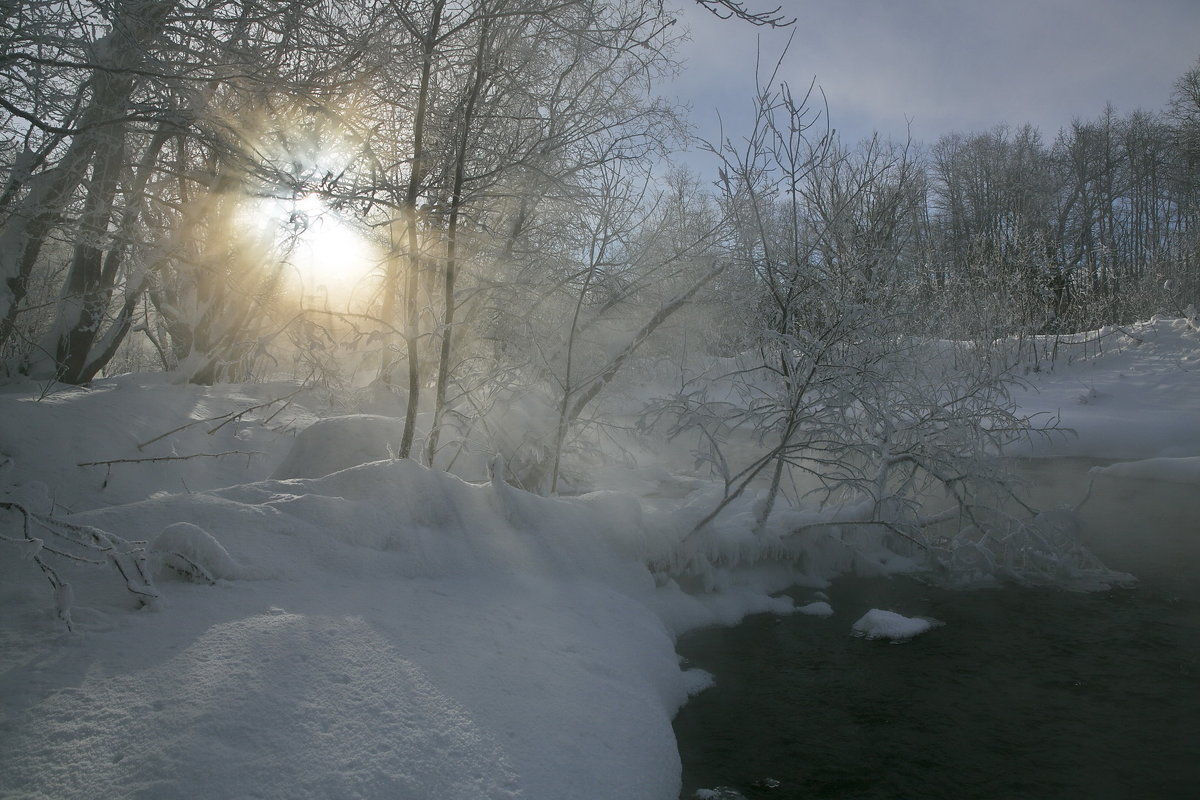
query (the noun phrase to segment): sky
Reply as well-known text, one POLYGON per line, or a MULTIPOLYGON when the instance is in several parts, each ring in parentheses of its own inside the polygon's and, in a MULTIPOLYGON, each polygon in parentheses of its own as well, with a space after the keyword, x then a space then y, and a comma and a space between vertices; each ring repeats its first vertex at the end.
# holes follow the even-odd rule
POLYGON ((672 0, 683 9, 683 20, 691 30, 691 40, 679 48, 686 69, 664 92, 692 106, 692 119, 701 135, 713 136, 718 109, 726 125, 750 114, 757 46, 768 73, 792 36, 780 75, 796 88, 806 88, 815 77, 829 102, 832 125, 854 142, 876 131, 894 139, 931 143, 945 133, 986 131, 999 124, 1035 124, 1048 142, 1075 118, 1098 117, 1109 102, 1122 114, 1139 109, 1155 111, 1165 108, 1173 83, 1200 58, 1200 0, 747 0, 746 7, 767 11, 778 5, 798 22, 786 30, 765 30, 732 20, 722 22, 687 0, 672 0))

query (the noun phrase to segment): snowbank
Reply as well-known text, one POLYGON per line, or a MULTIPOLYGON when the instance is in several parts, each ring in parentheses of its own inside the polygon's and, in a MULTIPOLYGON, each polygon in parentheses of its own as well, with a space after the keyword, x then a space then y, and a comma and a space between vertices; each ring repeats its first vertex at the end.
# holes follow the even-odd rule
POLYGON ((1194 457, 1200 452, 1200 333, 1187 319, 1155 319, 1125 327, 1111 327, 1092 332, 1058 337, 1037 337, 1036 350, 1054 357, 1038 363, 1038 371, 1025 374, 1028 385, 1013 395, 1024 413, 1041 413, 1044 419, 1056 419, 1073 434, 1032 441, 1008 451, 1008 455, 1066 456, 1116 460, 1167 457, 1194 457))
MULTIPOLYGON (((671 798, 678 794, 680 767, 670 721, 685 698, 711 684, 711 675, 681 670, 673 641, 683 626, 732 622, 757 609, 788 612, 792 604, 748 583, 725 595, 696 596, 657 583, 644 562, 677 531, 645 516, 636 498, 612 492, 567 499, 538 498, 497 481, 479 485, 393 458, 340 468, 369 455, 342 447, 283 450, 293 435, 258 422, 192 425, 151 444, 166 453, 217 452, 251 440, 272 458, 239 459, 244 479, 203 491, 164 492, 195 459, 113 464, 114 483, 71 464, 76 440, 91 459, 141 458, 135 445, 179 426, 179 412, 204 420, 262 400, 218 396, 218 389, 186 389, 133 378, 108 382, 98 392, 66 394, 44 407, 10 391, 0 402, 21 411, 0 420, 14 496, 46 513, 147 544, 160 596, 157 610, 142 609, 109 568, 69 562, 55 566, 74 593, 74 634, 65 634, 42 576, 27 559, 0 559, 0 708, 0 795, 67 798, 106 796, 211 797, 260 795, 295 798, 671 798), (54 494, 72 501, 91 510, 69 515, 54 494), (269 472, 321 477, 261 480, 269 472)), ((338 423, 351 441, 368 441, 380 418, 338 423)), ((230 477, 231 464, 194 480, 211 485, 230 477)), ((17 552, 37 542, 0 542, 17 552)))
POLYGON ((1186 458, 1156 458, 1117 463, 1106 467, 1092 468, 1091 473, 1098 477, 1118 479, 1129 479, 1165 482, 1192 485, 1200 484, 1200 455, 1186 458))
MULTIPOLYGON (((169 496, 78 515, 77 520, 133 538, 149 538, 169 520, 196 520, 211 538, 173 524, 154 543, 216 566, 214 577, 229 577, 234 562, 258 580, 209 588, 160 581, 165 610, 128 616, 104 604, 75 609, 116 628, 65 649, 48 640, 31 661, 16 655, 0 689, 25 695, 6 728, 0 782, 8 791, 69 797, 131 795, 214 797, 260 792, 287 797, 542 798, 597 797, 664 798, 677 791, 679 765, 669 721, 695 683, 680 672, 670 633, 651 609, 655 584, 647 571, 605 545, 606 517, 591 503, 509 495, 500 485, 472 485, 406 461, 381 461, 316 479, 252 483, 206 493, 169 496)), ((75 578, 81 605, 105 596, 102 587, 75 578)), ((39 615, 27 609, 26 626, 39 615)))
POLYGON ((317 417, 297 403, 300 399, 317 400, 308 393, 299 393, 295 384, 271 383, 213 387, 175 385, 164 375, 133 375, 96 381, 88 387, 0 385, 0 463, 7 457, 12 469, 4 482, 24 484, 35 479, 47 485, 59 507, 75 511, 142 500, 155 491, 180 492, 197 491, 265 478, 291 447, 296 429, 312 423, 317 417))

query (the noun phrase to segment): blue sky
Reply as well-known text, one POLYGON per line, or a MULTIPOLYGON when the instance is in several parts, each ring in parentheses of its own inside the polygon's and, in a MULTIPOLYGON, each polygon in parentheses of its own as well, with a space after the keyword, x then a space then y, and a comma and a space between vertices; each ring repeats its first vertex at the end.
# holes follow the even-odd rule
POLYGON ((682 9, 693 38, 679 50, 687 65, 683 75, 663 91, 693 106, 692 118, 702 134, 713 135, 718 108, 729 130, 732 121, 749 115, 757 43, 771 65, 794 34, 781 74, 797 89, 815 78, 828 98, 833 126, 854 141, 875 131, 905 140, 910 123, 913 140, 930 143, 944 133, 982 131, 1001 123, 1037 125, 1048 142, 1074 118, 1096 118, 1110 101, 1121 114, 1138 109, 1164 109, 1175 79, 1196 64, 1200 51, 1200 0, 747 0, 747 6, 770 9, 779 4, 799 21, 790 29, 772 31, 716 19, 686 0, 671 0, 682 9))

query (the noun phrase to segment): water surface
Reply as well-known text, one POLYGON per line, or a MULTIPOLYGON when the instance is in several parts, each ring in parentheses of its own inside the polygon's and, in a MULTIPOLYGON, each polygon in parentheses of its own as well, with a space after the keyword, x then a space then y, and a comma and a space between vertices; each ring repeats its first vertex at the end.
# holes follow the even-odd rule
MULTIPOLYGON (((690 701, 675 722, 684 768, 684 797, 691 798, 697 788, 731 787, 747 798, 1185 798, 1200 796, 1200 595, 1185 590, 1148 586, 1086 594, 1049 589, 1010 588, 967 591, 944 591, 909 579, 845 579, 826 590, 836 614, 830 618, 755 616, 738 627, 698 631, 680 640, 679 651, 691 664, 713 672, 718 685, 690 701), (851 624, 872 607, 937 618, 947 624, 901 645, 850 637, 851 624)), ((797 590, 797 601, 813 600, 810 592, 797 590)))

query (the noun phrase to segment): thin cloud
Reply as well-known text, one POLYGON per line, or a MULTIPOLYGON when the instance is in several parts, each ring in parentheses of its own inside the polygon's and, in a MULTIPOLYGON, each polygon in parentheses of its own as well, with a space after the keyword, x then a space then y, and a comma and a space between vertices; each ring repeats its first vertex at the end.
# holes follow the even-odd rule
POLYGON ((794 85, 806 85, 815 75, 830 101, 833 123, 854 139, 876 130, 895 138, 904 138, 909 118, 914 138, 930 141, 947 132, 983 130, 999 124, 1036 124, 1049 138, 1074 118, 1095 118, 1110 101, 1121 112, 1162 109, 1174 81, 1200 57, 1200 4, 1189 0, 1150 0, 1134 3, 1123 0, 1010 0, 1006 3, 862 0, 858 2, 792 3, 799 22, 789 31, 764 31, 712 18, 699 9, 683 8, 693 32, 693 42, 681 50, 690 63, 673 90, 693 105, 700 128, 711 128, 712 108, 720 108, 727 121, 747 111, 752 93, 756 39, 769 63, 793 36, 783 75, 794 85))

